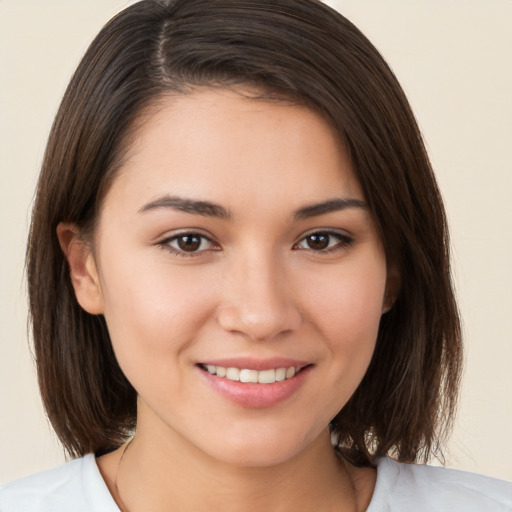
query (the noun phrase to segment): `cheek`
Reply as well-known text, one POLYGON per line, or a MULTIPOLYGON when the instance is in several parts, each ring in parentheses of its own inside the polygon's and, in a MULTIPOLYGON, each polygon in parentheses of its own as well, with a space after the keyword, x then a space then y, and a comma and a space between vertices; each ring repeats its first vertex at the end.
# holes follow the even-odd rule
MULTIPOLYGON (((213 307, 211 299, 202 285, 204 279, 191 279, 188 272, 154 261, 146 261, 144 265, 137 265, 133 261, 129 266, 117 263, 104 268, 105 279, 103 284, 105 316, 115 353, 122 368, 128 374, 141 371, 150 371, 174 359, 190 344, 210 315, 213 307)), ((110 263, 105 259, 105 264, 110 263)))
POLYGON ((386 268, 382 259, 378 258, 365 265, 348 265, 334 273, 319 280, 317 275, 315 293, 309 294, 308 304, 309 320, 324 343, 324 347, 331 362, 326 378, 336 390, 340 390, 339 382, 343 382, 341 394, 334 396, 336 410, 340 409, 356 389, 366 372, 374 351, 382 312, 382 307, 386 281, 386 268))
POLYGON ((368 337, 375 339, 381 317, 386 281, 386 271, 385 264, 378 258, 368 264, 357 264, 341 267, 332 273, 318 274, 312 278, 307 288, 313 291, 309 295, 307 308, 326 337, 331 340, 339 338, 357 343, 368 337))

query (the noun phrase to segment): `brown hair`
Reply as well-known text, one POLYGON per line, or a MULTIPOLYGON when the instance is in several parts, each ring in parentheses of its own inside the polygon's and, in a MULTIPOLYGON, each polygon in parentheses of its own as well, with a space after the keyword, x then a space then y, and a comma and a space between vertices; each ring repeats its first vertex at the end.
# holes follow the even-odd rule
POLYGON ((355 464, 374 464, 375 457, 390 454, 405 462, 425 459, 438 452, 438 444, 453 417, 461 367, 461 340, 459 320, 450 279, 448 236, 443 205, 418 128, 403 91, 385 61, 362 33, 343 16, 316 0, 145 0, 125 9, 105 26, 90 46, 70 82, 52 128, 39 180, 27 252, 30 308, 40 389, 47 414, 65 449, 74 457, 90 452, 103 453, 121 445, 136 423, 136 393, 117 365, 103 316, 88 315, 77 303, 70 280, 68 266, 57 241, 56 228, 60 221, 74 222, 84 232, 93 229, 100 202, 119 165, 136 121, 150 104, 166 94, 186 94, 195 86, 224 87, 253 84, 265 100, 275 96, 308 105, 331 122, 348 151, 382 239, 388 261, 400 274, 400 289, 393 307, 381 320, 376 348, 370 367, 354 395, 330 424, 340 450, 355 464))

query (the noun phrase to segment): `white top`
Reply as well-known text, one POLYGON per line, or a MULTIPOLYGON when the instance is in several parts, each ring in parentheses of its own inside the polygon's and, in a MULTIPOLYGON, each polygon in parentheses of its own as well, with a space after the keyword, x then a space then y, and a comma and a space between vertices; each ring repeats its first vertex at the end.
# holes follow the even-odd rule
MULTIPOLYGON (((366 512, 512 512, 512 483, 462 471, 429 466, 404 464, 396 462, 389 458, 378 460, 377 479, 373 497, 366 512)), ((93 454, 74 460, 54 469, 42 472, 13 482, 0 487, 0 512, 120 512, 109 491, 100 473, 93 454)))

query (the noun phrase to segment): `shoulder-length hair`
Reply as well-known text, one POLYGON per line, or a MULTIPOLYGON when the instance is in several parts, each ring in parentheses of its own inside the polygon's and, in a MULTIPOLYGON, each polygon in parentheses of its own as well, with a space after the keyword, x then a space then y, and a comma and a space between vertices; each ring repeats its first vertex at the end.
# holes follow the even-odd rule
POLYGON ((382 317, 374 356, 363 380, 345 407, 332 419, 331 428, 339 449, 354 464, 373 465, 377 456, 392 455, 402 461, 426 460, 436 452, 454 414, 461 364, 460 324, 450 277, 448 234, 443 204, 416 121, 398 81, 377 50, 355 26, 337 12, 315 0, 144 0, 125 9, 108 23, 91 44, 67 88, 50 135, 39 180, 27 250, 29 299, 39 383, 46 412, 62 444, 72 457, 90 452, 105 453, 120 445, 133 430, 136 422, 136 393, 120 369, 113 352, 104 317, 87 314, 78 304, 69 278, 69 270, 55 232, 60 221, 74 222, 85 234, 94 228, 99 206, 118 168, 141 115, 164 95, 187 94, 197 87, 222 87, 253 86, 263 100, 289 100, 312 108, 332 124, 347 149, 384 245, 387 261, 400 275, 400 288, 392 309, 382 317))

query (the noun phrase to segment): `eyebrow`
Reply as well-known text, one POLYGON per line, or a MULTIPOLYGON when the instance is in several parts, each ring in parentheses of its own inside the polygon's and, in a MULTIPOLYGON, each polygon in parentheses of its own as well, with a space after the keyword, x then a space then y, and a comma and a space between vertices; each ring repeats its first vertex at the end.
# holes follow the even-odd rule
MULTIPOLYGON (((144 205, 138 212, 143 213, 154 210, 170 208, 187 213, 211 217, 215 217, 228 220, 233 217, 232 213, 227 209, 220 205, 209 201, 196 200, 174 196, 165 195, 144 205)), ((358 208, 367 209, 366 203, 360 199, 350 198, 336 198, 318 203, 311 204, 298 209, 293 216, 297 220, 301 220, 325 214, 350 208, 358 208)))
POLYGON ((144 205, 138 212, 143 213, 154 210, 169 208, 188 213, 210 217, 215 217, 223 219, 229 219, 233 217, 230 211, 218 204, 207 201, 189 199, 176 196, 165 195, 144 205))
POLYGON ((350 208, 359 208, 366 209, 368 208, 365 202, 359 199, 353 198, 335 198, 326 201, 305 206, 297 210, 294 216, 296 220, 305 219, 325 214, 350 208))

